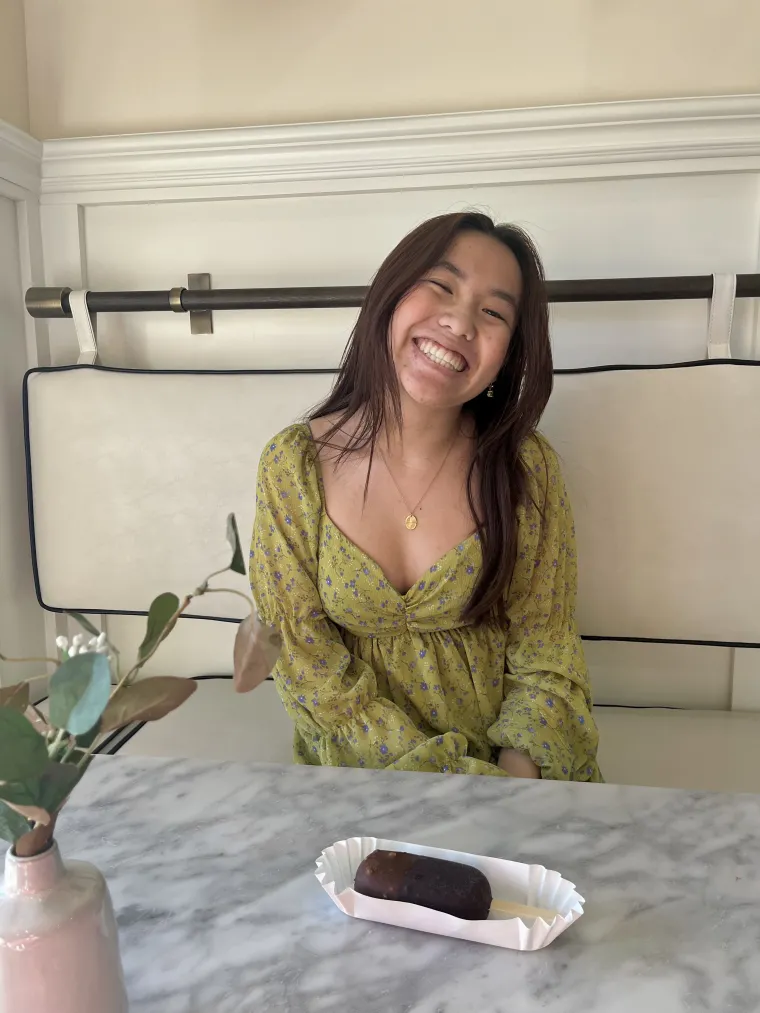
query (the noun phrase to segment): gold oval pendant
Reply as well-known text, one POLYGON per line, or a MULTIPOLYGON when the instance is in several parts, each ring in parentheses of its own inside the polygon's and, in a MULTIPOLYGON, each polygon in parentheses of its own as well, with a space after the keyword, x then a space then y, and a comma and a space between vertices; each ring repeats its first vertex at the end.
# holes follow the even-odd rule
POLYGON ((405 525, 408 530, 413 530, 417 528, 418 522, 416 516, 413 514, 411 514, 406 517, 405 521, 405 525))

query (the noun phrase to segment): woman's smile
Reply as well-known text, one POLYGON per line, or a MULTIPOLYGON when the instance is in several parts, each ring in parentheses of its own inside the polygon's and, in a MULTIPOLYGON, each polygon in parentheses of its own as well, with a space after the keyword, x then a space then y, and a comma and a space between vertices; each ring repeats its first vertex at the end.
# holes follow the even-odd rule
POLYGON ((416 348, 426 359, 450 373, 461 373, 468 369, 467 359, 459 353, 428 337, 413 338, 413 343, 416 348))

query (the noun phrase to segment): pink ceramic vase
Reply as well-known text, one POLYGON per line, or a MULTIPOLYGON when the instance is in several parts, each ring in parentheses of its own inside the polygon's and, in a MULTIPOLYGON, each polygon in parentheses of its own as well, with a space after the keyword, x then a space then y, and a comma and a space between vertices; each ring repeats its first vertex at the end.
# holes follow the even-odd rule
POLYGON ((94 866, 80 861, 62 862, 57 843, 53 843, 44 853, 28 858, 17 857, 9 850, 6 855, 4 884, 0 888, 0 1013, 126 1013, 128 1007, 119 952, 117 930, 110 895, 104 878, 94 866))

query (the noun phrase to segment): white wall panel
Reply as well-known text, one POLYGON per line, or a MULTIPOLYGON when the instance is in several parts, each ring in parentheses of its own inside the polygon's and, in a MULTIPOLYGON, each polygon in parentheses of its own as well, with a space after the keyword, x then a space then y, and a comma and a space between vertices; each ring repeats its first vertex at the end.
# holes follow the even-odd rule
MULTIPOLYGON (((21 381, 28 364, 22 294, 18 223, 16 202, 0 194, 0 651, 7 656, 26 657, 44 654, 44 629, 43 614, 35 599, 30 562, 21 406, 21 381)), ((0 685, 37 674, 44 667, 38 664, 21 665, 0 662, 0 685)))
MULTIPOLYGON (((757 259, 759 202, 757 174, 695 176, 478 187, 463 189, 96 206, 86 208, 84 223, 85 271, 92 289, 166 288, 185 283, 188 272, 209 271, 215 287, 366 284, 384 256, 404 233, 428 215, 475 207, 526 227, 538 242, 550 279, 754 271, 757 259)), ((330 366, 336 364, 355 317, 353 310, 220 312, 215 315, 213 336, 190 337, 187 317, 164 314, 105 315, 98 323, 104 362, 149 367, 215 367, 330 366)), ((706 301, 671 303, 623 303, 556 305, 552 311, 555 356, 559 367, 615 362, 677 361, 703 357, 708 309, 706 301)), ((738 356, 752 354, 753 308, 748 300, 738 302, 734 328, 734 352, 738 356)), ((59 324, 53 353, 58 363, 73 358, 73 333, 63 340, 59 324)))

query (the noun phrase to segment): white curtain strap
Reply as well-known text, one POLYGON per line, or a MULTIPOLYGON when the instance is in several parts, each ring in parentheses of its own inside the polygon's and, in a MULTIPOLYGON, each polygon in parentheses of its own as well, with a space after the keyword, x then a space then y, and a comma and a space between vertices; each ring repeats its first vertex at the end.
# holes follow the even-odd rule
POLYGON ((736 274, 713 274, 713 293, 711 301, 708 331, 707 354, 707 359, 726 359, 731 358, 731 352, 730 343, 736 291, 736 274))
POLYGON ((96 321, 91 315, 87 307, 87 290, 70 291, 69 302, 79 347, 78 364, 93 364, 97 362, 98 353, 96 337, 96 321))

